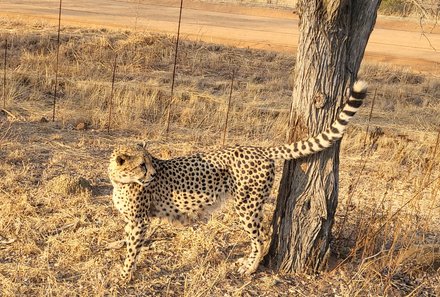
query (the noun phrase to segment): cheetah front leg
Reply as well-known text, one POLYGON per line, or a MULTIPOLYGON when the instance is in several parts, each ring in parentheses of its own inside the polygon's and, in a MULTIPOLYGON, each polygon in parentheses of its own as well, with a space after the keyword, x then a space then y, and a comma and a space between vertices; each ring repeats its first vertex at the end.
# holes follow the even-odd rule
POLYGON ((141 219, 137 219, 128 221, 125 227, 126 239, 126 256, 122 270, 120 275, 123 282, 129 282, 136 267, 136 261, 143 243, 145 235, 146 229, 146 224, 145 220, 141 219))

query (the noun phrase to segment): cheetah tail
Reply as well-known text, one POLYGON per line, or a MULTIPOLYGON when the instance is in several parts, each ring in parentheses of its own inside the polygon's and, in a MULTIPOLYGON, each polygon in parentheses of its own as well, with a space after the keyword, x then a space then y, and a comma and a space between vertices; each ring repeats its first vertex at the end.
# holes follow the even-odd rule
POLYGON ((355 114, 362 104, 363 99, 366 97, 367 91, 367 83, 363 81, 356 81, 353 86, 350 97, 339 114, 337 118, 330 127, 316 136, 290 144, 276 147, 268 148, 266 152, 269 158, 274 159, 283 159, 287 160, 291 159, 295 159, 313 154, 331 146, 335 142, 341 139, 349 121, 355 114))

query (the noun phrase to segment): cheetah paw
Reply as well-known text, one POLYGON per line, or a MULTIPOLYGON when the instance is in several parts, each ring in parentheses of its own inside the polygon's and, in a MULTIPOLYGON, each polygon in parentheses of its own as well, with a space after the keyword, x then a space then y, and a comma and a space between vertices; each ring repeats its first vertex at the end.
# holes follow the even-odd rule
POLYGON ((132 274, 130 273, 126 274, 128 273, 121 272, 118 281, 118 285, 121 286, 125 286, 130 283, 130 282, 132 278, 132 274))
POLYGON ((256 271, 258 267, 258 263, 254 263, 256 262, 252 259, 246 258, 242 258, 238 260, 237 259, 236 266, 238 266, 238 273, 245 276, 248 276, 252 274, 256 271))

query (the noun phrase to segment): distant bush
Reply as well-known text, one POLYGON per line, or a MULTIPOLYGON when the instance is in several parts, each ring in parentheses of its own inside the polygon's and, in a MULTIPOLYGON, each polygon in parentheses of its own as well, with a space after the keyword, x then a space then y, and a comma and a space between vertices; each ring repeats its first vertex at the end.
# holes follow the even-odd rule
POLYGON ((429 18, 438 18, 440 10, 440 0, 420 0, 416 1, 404 0, 383 0, 379 8, 379 13, 387 15, 408 16, 412 15, 423 16, 429 18))
POLYGON ((380 13, 388 15, 393 15, 406 16, 412 12, 410 11, 414 9, 413 8, 411 4, 404 0, 383 0, 381 3, 379 10, 380 13))

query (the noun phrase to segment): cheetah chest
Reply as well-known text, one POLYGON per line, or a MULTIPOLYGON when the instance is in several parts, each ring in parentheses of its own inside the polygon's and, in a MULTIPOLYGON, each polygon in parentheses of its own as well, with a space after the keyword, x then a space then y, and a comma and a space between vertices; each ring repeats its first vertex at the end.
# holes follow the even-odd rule
POLYGON ((123 193, 116 191, 113 192, 112 200, 115 207, 119 212, 123 214, 127 212, 128 208, 128 197, 124 197, 123 193))
POLYGON ((125 216, 128 216, 130 212, 134 210, 134 205, 142 205, 146 208, 148 204, 142 203, 145 199, 146 193, 142 186, 135 184, 126 184, 121 186, 115 186, 113 192, 112 200, 115 207, 119 212, 125 216))

